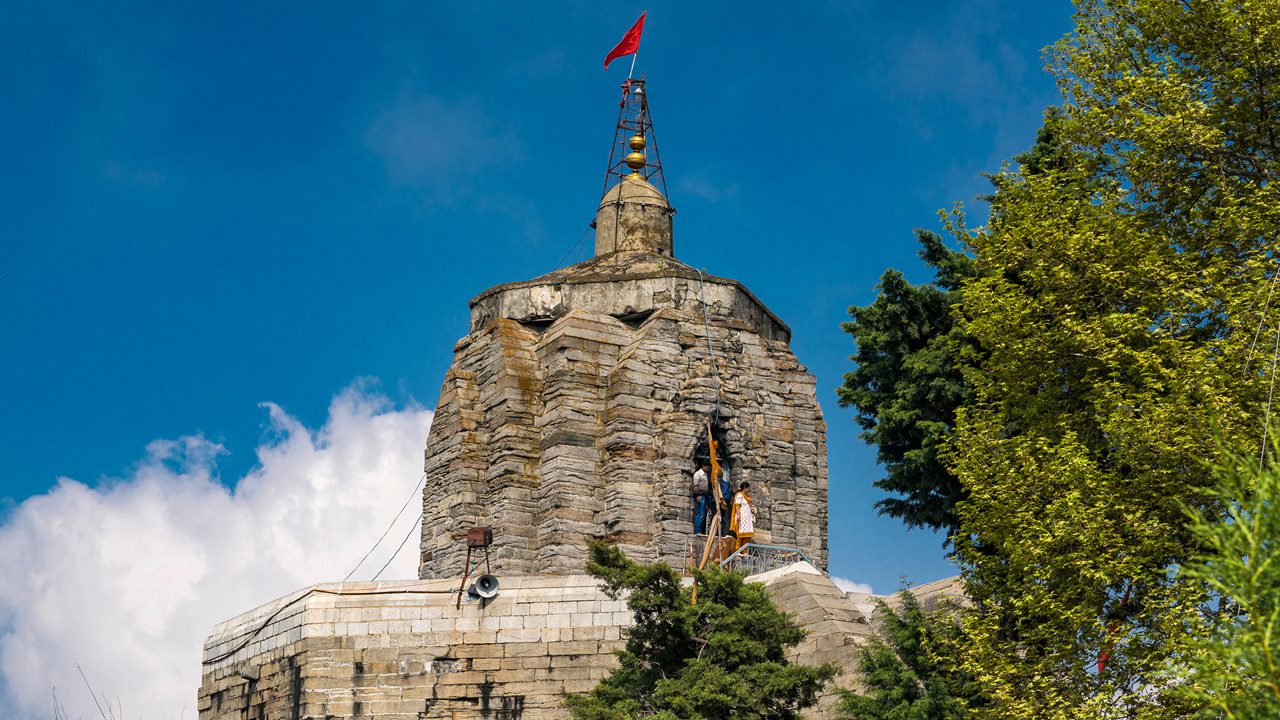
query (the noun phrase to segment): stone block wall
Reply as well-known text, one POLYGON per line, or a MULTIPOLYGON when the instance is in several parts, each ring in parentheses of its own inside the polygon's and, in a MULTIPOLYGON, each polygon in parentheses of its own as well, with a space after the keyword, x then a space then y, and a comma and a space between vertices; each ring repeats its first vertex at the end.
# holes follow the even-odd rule
POLYGON ((621 317, 574 307, 553 320, 536 322, 494 318, 460 341, 444 383, 427 444, 420 577, 460 576, 466 551, 462 540, 468 527, 485 524, 494 527, 493 568, 502 573, 582 573, 588 538, 610 538, 636 560, 683 564, 692 532, 691 479, 694 453, 717 406, 733 483, 751 481, 758 516, 756 540, 800 548, 819 568, 826 565, 827 484, 825 423, 817 402, 814 379, 796 359, 785 341, 760 336, 754 324, 737 319, 723 307, 710 315, 710 345, 700 304, 650 309, 641 316, 621 317))
MULTIPOLYGON (((458 580, 330 583, 302 590, 218 625, 205 644, 203 674, 198 703, 199 720, 270 720, 382 718, 388 720, 566 720, 563 695, 588 691, 617 665, 613 652, 622 647, 632 618, 623 600, 610 600, 589 575, 503 577, 499 595, 490 601, 471 599, 457 607, 458 580)), ((808 637, 788 654, 791 661, 810 664, 832 661, 842 668, 836 684, 848 688, 856 685, 856 651, 872 631, 871 619, 859 606, 868 598, 853 598, 805 562, 749 578, 764 584, 774 601, 805 630, 808 637)), ((839 698, 833 685, 806 716, 814 720, 830 718, 839 698)))
POLYGON ((314 586, 218 625, 206 645, 198 714, 202 720, 377 717, 391 720, 450 719, 535 720, 567 717, 562 700, 564 693, 586 692, 614 667, 613 650, 622 646, 621 631, 632 622, 624 602, 611 600, 600 592, 593 577, 504 578, 498 597, 488 601, 472 599, 456 608, 458 581, 408 581, 400 583, 336 583, 314 586))
POLYGON ((812 718, 833 718, 840 698, 834 687, 853 688, 858 685, 857 650, 874 632, 871 618, 849 594, 835 586, 827 576, 809 570, 803 565, 797 565, 776 574, 770 572, 752 579, 765 584, 774 603, 781 610, 788 613, 806 632, 806 639, 791 651, 790 659, 808 664, 835 663, 840 670, 831 687, 819 699, 817 706, 806 714, 812 718))

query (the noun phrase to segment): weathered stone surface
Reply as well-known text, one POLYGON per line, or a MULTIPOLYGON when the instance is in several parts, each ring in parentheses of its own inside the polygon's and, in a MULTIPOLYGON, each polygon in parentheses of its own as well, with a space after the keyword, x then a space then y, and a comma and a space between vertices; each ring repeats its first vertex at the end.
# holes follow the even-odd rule
POLYGON ((493 525, 492 568, 501 573, 581 573, 588 538, 613 538, 632 558, 684 564, 692 528, 691 478, 695 448, 717 408, 733 482, 750 481, 757 508, 757 540, 801 548, 818 567, 826 567, 827 483, 825 425, 811 376, 790 352, 788 328, 737 282, 700 274, 670 257, 650 252, 614 252, 529 282, 503 285, 481 294, 472 303, 472 333, 457 344, 454 363, 446 377, 428 441, 420 578, 460 576, 466 551, 461 539, 470 525, 493 525))
MULTIPOLYGON (((335 583, 312 586, 218 625, 205 644, 198 710, 201 720, 331 718, 563 720, 563 694, 588 691, 617 664, 613 651, 621 647, 632 618, 623 601, 604 596, 594 578, 581 575, 503 577, 500 595, 489 601, 470 598, 458 606, 457 583, 452 580, 335 583)), ((790 612, 807 632, 806 641, 791 650, 789 660, 809 664, 834 661, 843 668, 837 683, 848 688, 856 683, 855 651, 872 631, 865 605, 868 598, 847 595, 806 562, 754 577, 784 611, 790 612)), ((838 696, 831 687, 807 718, 830 718, 838 696)), ((945 580, 928 591, 935 599, 955 591, 945 580)))
POLYGON ((622 645, 622 628, 631 622, 623 601, 608 599, 589 576, 504 578, 499 596, 487 602, 467 596, 459 608, 455 581, 421 581, 324 584, 290 595, 218 626, 205 646, 199 713, 201 718, 297 718, 301 717, 458 718, 563 718, 562 693, 587 691, 613 666, 613 651, 622 645))
MULTIPOLYGON (((697 326, 667 327, 671 340, 683 348, 705 343, 703 300, 705 296, 708 321, 715 327, 752 331, 764 341, 790 341, 791 329, 738 281, 704 274, 668 255, 633 249, 599 256, 531 280, 502 284, 485 291, 471 300, 471 329, 472 335, 498 318, 513 319, 538 332, 574 308, 611 316, 632 327, 642 324, 649 313, 664 308, 689 312, 697 319, 697 326)), ((455 351, 469 341, 464 337, 455 351)))
MULTIPOLYGON (((763 583, 777 606, 791 615, 806 632, 806 639, 792 650, 788 659, 809 664, 834 663, 841 669, 834 683, 837 687, 852 688, 857 684, 857 650, 874 632, 870 617, 842 590, 835 586, 831 579, 803 562, 781 570, 751 578, 763 583)), ((813 718, 832 718, 839 698, 832 687, 820 699, 816 708, 807 714, 813 718)))
POLYGON ((645 251, 668 255, 673 255, 672 209, 666 199, 656 187, 639 178, 630 178, 613 186, 603 197, 597 211, 595 228, 596 256, 623 251, 645 251))
MULTIPOLYGON (((597 257, 533 280, 497 286, 472 299, 470 333, 456 343, 427 440, 419 581, 319 584, 220 624, 206 643, 198 709, 201 720, 322 717, 353 718, 540 720, 566 718, 562 695, 587 691, 611 671, 632 619, 623 602, 606 597, 584 570, 588 538, 610 538, 634 559, 684 565, 693 554, 691 476, 695 449, 715 421, 734 484, 750 481, 757 510, 755 541, 800 548, 811 561, 756 577, 809 634, 791 659, 842 664, 845 684, 853 683, 854 651, 871 631, 875 597, 844 594, 820 571, 827 563, 827 493, 826 428, 811 376, 789 350, 790 329, 739 282, 702 274, 672 257, 671 208, 647 182, 626 181, 603 198, 597 214, 597 257), (491 525, 490 569, 501 578, 501 593, 490 602, 458 595, 468 527, 491 525)), ((830 717, 834 688, 810 717, 830 717)), ((941 584, 928 588, 930 604, 955 589, 941 584)))

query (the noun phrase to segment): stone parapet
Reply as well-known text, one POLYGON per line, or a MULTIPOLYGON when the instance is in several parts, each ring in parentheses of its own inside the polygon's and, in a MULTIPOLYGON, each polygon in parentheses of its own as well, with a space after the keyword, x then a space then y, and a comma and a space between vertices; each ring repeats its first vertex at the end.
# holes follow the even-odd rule
MULTIPOLYGON (((621 648, 633 619, 623 600, 609 599, 590 575, 502 577, 498 596, 490 600, 468 598, 458 607, 459 579, 391 582, 354 582, 317 585, 279 599, 218 625, 206 642, 198 709, 200 720, 216 720, 379 717, 390 720, 565 720, 564 694, 587 692, 616 667, 614 651, 621 648)), ((842 668, 837 685, 855 687, 857 650, 872 631, 869 619, 854 600, 808 563, 798 563, 757 577, 780 608, 791 615, 806 633, 806 639, 788 653, 789 660, 806 664, 833 662, 842 668)), ((838 695, 833 685, 806 716, 815 720, 832 718, 838 695)))
POLYGON ((706 274, 669 257, 647 252, 618 252, 595 258, 532 280, 502 284, 489 289, 471 299, 471 331, 475 333, 499 317, 530 324, 547 323, 574 310, 614 316, 625 321, 662 309, 693 312, 701 318, 705 296, 707 313, 714 321, 731 322, 750 329, 765 339, 790 342, 791 329, 739 281, 706 274))
POLYGON ((466 596, 458 608, 458 580, 322 584, 294 593, 217 626, 205 645, 198 715, 201 719, 377 717, 391 719, 450 718, 536 719, 565 717, 563 694, 588 691, 614 667, 613 651, 621 647, 622 630, 633 622, 624 602, 607 598, 590 576, 503 578, 499 595, 490 601, 466 596))

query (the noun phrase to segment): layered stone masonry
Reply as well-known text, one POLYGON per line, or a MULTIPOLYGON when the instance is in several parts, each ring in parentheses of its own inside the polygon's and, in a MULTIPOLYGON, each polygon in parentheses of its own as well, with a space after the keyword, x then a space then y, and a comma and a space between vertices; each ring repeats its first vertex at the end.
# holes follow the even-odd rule
MULTIPOLYGON (((334 583, 318 585, 280 599, 217 626, 206 643, 198 709, 200 720, 219 720, 376 717, 391 720, 564 720, 563 695, 589 691, 616 666, 614 651, 621 648, 633 619, 623 600, 609 599, 589 575, 504 577, 497 598, 487 601, 472 598, 458 606, 458 580, 334 583)), ((804 628, 808 637, 788 654, 792 661, 810 664, 834 662, 843 668, 838 683, 852 687, 856 649, 873 630, 859 603, 806 563, 751 578, 765 585, 774 601, 804 628)), ((807 717, 830 718, 839 698, 833 685, 807 717)))
POLYGON ((457 608, 457 581, 408 581, 400 583, 336 583, 314 586, 217 626, 206 645, 198 712, 201 718, 343 718, 366 717, 411 720, 423 718, 564 718, 563 694, 587 691, 610 671, 623 628, 632 623, 624 602, 612 600, 599 591, 593 577, 505 578, 498 597, 490 601, 470 598, 457 608))
POLYGON ((503 573, 575 573, 583 571, 588 538, 608 537, 637 560, 684 564, 692 531, 691 458, 717 405, 733 482, 751 481, 758 514, 756 540, 800 548, 818 567, 826 567, 827 480, 825 428, 812 377, 796 359, 771 315, 738 292, 736 283, 710 278, 704 288, 696 278, 654 275, 646 305, 641 292, 620 308, 613 293, 567 292, 574 276, 562 277, 554 318, 540 319, 543 283, 520 284, 476 300, 472 319, 484 321, 456 345, 454 362, 447 374, 427 444, 420 577, 460 576, 466 551, 462 539, 471 525, 493 526, 492 567, 503 573), (707 295, 711 353, 700 298, 707 295), (524 320, 488 315, 500 308, 524 320), (617 312, 597 312, 597 301, 617 312))

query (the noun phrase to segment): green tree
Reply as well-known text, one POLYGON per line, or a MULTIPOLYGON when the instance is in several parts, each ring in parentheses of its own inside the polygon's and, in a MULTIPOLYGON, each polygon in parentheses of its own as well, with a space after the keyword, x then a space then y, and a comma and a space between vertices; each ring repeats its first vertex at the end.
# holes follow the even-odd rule
POLYGON ((906 588, 898 594, 900 609, 896 611, 880 601, 882 619, 879 629, 880 638, 875 638, 858 650, 862 689, 858 692, 843 691, 839 712, 840 717, 850 720, 960 720, 967 717, 966 703, 981 704, 978 690, 971 677, 954 666, 953 659, 961 635, 954 608, 929 614, 925 612, 914 595, 906 588))
POLYGON ((959 508, 964 533, 956 539, 967 591, 977 607, 965 616, 967 670, 979 678, 994 702, 991 717, 1135 717, 1157 707, 1172 707, 1152 689, 1152 680, 1185 634, 1183 612, 1195 604, 1196 591, 1174 580, 1167 569, 1184 559, 1191 539, 1182 516, 1181 504, 1205 505, 1212 482, 1201 461, 1217 454, 1210 427, 1238 419, 1237 388, 1218 342, 1197 340, 1195 294, 1201 259, 1168 248, 1163 239, 1116 211, 1122 189, 1084 194, 1071 176, 1051 173, 1041 177, 1004 177, 988 228, 969 236, 980 262, 992 272, 966 287, 961 307, 963 327, 987 348, 987 358, 972 375, 976 398, 960 410, 950 460, 969 494, 959 508), (1095 672, 1102 651, 1114 656, 1104 675, 1095 672))
POLYGON ((882 499, 876 504, 881 513, 900 519, 910 527, 929 527, 953 532, 957 526, 955 503, 963 496, 958 480, 939 460, 939 450, 951 436, 956 409, 972 396, 962 372, 963 356, 973 348, 966 335, 957 328, 950 312, 962 284, 973 276, 974 261, 962 253, 948 248, 936 233, 917 229, 921 258, 935 271, 934 281, 913 286, 899 271, 890 268, 881 277, 878 296, 870 305, 849 307, 850 320, 841 327, 855 339, 857 368, 846 375, 838 391, 840 406, 856 408, 863 439, 877 448, 877 457, 887 473, 875 486, 897 496, 882 499))
POLYGON ((1257 342, 1277 332, 1274 241, 1280 234, 1274 117, 1280 105, 1280 3, 1207 0, 1080 0, 1075 31, 1049 52, 1066 100, 1053 134, 1059 146, 1048 163, 998 174, 987 227, 970 231, 957 213, 951 225, 977 259, 977 277, 963 286, 957 309, 960 328, 985 350, 967 376, 975 395, 959 410, 946 461, 965 491, 957 545, 968 594, 976 605, 964 618, 963 667, 981 683, 992 704, 976 716, 1007 718, 1184 718, 1198 709, 1166 674, 1203 633, 1204 586, 1174 569, 1189 561, 1200 541, 1185 519, 1184 507, 1215 515, 1223 502, 1206 462, 1258 445, 1273 366, 1272 345, 1257 342))
POLYGON ((805 633, 774 606, 761 585, 745 583, 741 574, 718 571, 697 571, 697 604, 674 570, 664 563, 640 564, 628 560, 616 546, 598 541, 591 544, 588 571, 601 580, 604 590, 613 599, 625 594, 636 623, 626 631, 625 649, 618 651, 619 667, 589 693, 565 698, 573 717, 582 720, 718 720, 726 717, 753 720, 792 720, 799 717, 798 711, 813 704, 822 688, 837 673, 834 665, 808 666, 787 662, 785 649, 802 641, 805 633))
MULTIPOLYGON (((959 524, 954 505, 964 497, 964 489, 939 455, 952 436, 957 408, 973 399, 973 389, 964 372, 983 356, 975 340, 955 322, 953 311, 960 297, 960 288, 978 273, 978 264, 963 252, 949 249, 936 233, 917 228, 921 259, 935 272, 933 282, 911 285, 898 270, 889 269, 881 276, 876 299, 870 305, 849 307, 850 321, 841 324, 857 345, 855 370, 846 374, 838 393, 841 407, 855 407, 864 440, 877 448, 878 459, 888 474, 874 485, 897 496, 877 501, 879 512, 902 520, 909 527, 928 527, 954 534, 959 524)), ((1072 156, 1061 139, 1065 118, 1059 108, 1049 108, 1032 149, 1013 158, 1023 174, 1035 175, 1064 168, 1080 158, 1072 156)), ((998 188, 999 176, 989 177, 998 188)))
POLYGON ((1272 460, 1263 465, 1256 456, 1231 458, 1218 468, 1220 482, 1213 492, 1225 509, 1219 516, 1200 511, 1191 511, 1191 530, 1203 551, 1181 571, 1190 581, 1202 583, 1214 599, 1214 612, 1208 616, 1211 631, 1192 646, 1190 662, 1178 685, 1209 709, 1207 716, 1243 719, 1280 718, 1280 472, 1273 460, 1280 448, 1271 445, 1272 460))

